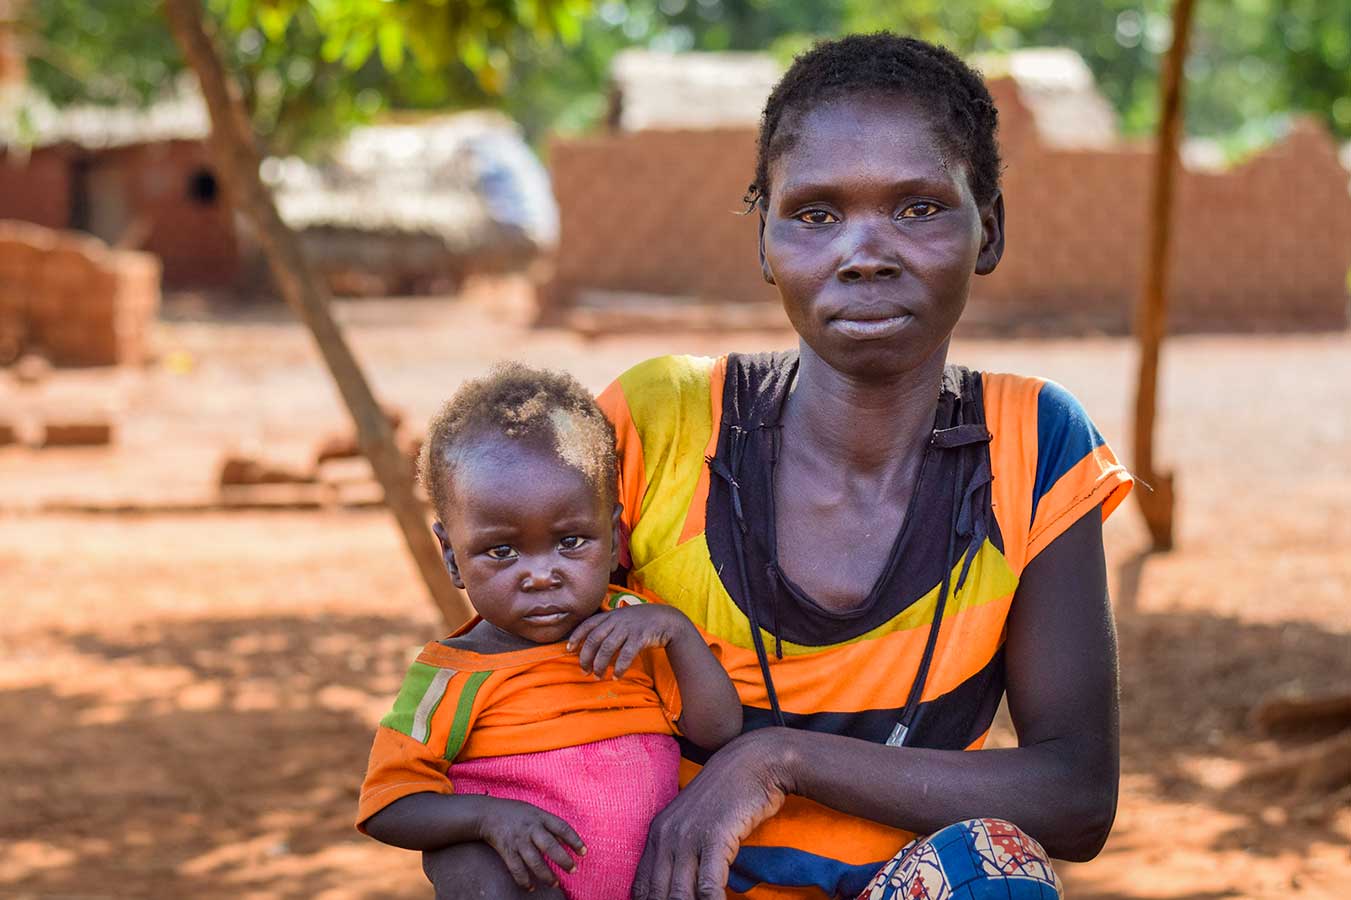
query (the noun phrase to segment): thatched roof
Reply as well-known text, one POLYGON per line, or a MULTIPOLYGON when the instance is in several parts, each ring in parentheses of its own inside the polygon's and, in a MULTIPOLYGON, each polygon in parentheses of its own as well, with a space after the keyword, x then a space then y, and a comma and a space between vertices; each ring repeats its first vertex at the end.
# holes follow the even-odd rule
POLYGON ((0 103, 0 147, 40 148, 65 144, 88 150, 97 150, 177 140, 204 140, 210 132, 210 121, 204 102, 196 89, 184 82, 163 99, 147 107, 87 105, 56 107, 39 92, 26 88, 10 92, 0 103))
POLYGON ((557 212, 547 175, 509 118, 493 113, 468 113, 434 118, 420 123, 370 126, 354 130, 323 165, 313 165, 294 158, 267 160, 262 173, 273 189, 282 217, 296 229, 328 227, 384 232, 423 233, 438 236, 454 248, 473 247, 498 228, 515 228, 539 246, 557 242, 557 212))
POLYGON ((1118 125, 1115 111, 1098 89, 1092 72, 1078 53, 1066 48, 1030 48, 1003 54, 980 54, 969 60, 987 79, 1010 78, 1016 85, 1019 97, 1030 111, 1042 143, 1049 146, 1071 148, 1107 148, 1118 143, 1118 125))
POLYGON ((782 73, 782 67, 769 55, 756 53, 670 53, 631 49, 620 52, 611 63, 611 77, 617 96, 618 114, 615 126, 624 131, 652 129, 701 129, 736 126, 757 127, 766 98, 782 73))

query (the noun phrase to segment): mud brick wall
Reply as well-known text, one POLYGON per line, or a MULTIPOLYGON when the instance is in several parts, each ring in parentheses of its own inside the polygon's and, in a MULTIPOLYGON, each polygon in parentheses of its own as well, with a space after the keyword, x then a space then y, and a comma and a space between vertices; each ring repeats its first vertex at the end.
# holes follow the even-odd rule
MULTIPOLYGON (((546 293, 549 302, 566 305, 587 289, 672 295, 735 303, 777 299, 760 277, 755 217, 738 215, 741 197, 754 172, 755 134, 749 129, 617 133, 554 142, 549 159, 562 225, 554 282, 546 293)), ((1347 272, 1351 265, 1351 195, 1329 134, 1305 121, 1283 142, 1233 169, 1218 174, 1183 170, 1178 175, 1170 273, 1172 327, 1180 331, 1339 330, 1348 327, 1347 272)), ((983 330, 1032 333, 1129 332, 1143 271, 1152 149, 1124 142, 1104 149, 1061 149, 1041 145, 1031 114, 1012 89, 992 83, 1001 111, 1001 146, 1006 162, 1007 244, 1005 257, 993 275, 974 279, 965 325, 983 330)))
MULTIPOLYGON (((1217 173, 1182 170, 1177 175, 1169 273, 1171 327, 1185 332, 1230 331, 1342 330, 1348 326, 1347 272, 1351 267, 1351 205, 1347 172, 1337 163, 1333 141, 1320 127, 1304 121, 1283 142, 1229 170, 1217 173)), ((1007 201, 1006 254, 994 274, 974 281, 967 317, 983 324, 1023 327, 1028 330, 1129 331, 1144 269, 1147 205, 1154 157, 1148 145, 1124 145, 1108 150, 1065 150, 1006 146, 1005 196, 1007 201)))
POLYGON ((71 182, 70 162, 65 153, 58 149, 37 149, 28 154, 11 148, 0 148, 0 219, 17 219, 50 228, 66 227, 69 219, 71 202, 70 196, 71 182))
POLYGON ((549 165, 560 212, 560 243, 551 295, 566 303, 581 289, 597 289, 679 295, 735 302, 778 299, 776 291, 762 281, 758 260, 756 216, 743 216, 741 199, 754 175, 756 136, 750 129, 700 131, 644 131, 556 141, 550 148, 549 165))
POLYGON ((96 239, 75 233, 55 231, 20 222, 0 221, 0 363, 9 362, 24 350, 40 351, 58 365, 138 364, 148 359, 150 330, 158 311, 160 296, 160 263, 149 253, 112 250, 96 239))
MULTIPOLYGON (((124 223, 129 224, 139 217, 149 224, 149 230, 138 248, 159 256, 163 264, 163 279, 167 286, 193 286, 230 285, 240 272, 240 253, 233 215, 222 184, 217 183, 214 198, 208 199, 194 193, 194 180, 215 171, 205 144, 195 141, 172 141, 138 145, 102 152, 94 159, 90 182, 91 204, 121 205, 125 208, 124 223)), ((119 239, 117 223, 99 227, 89 229, 110 243, 119 239)))

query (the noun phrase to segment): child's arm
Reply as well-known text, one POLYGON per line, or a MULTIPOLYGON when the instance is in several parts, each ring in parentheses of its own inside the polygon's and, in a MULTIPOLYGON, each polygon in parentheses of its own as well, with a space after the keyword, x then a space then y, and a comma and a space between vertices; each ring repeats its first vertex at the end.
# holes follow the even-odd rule
POLYGON ((496 850, 514 879, 523 889, 530 890, 535 882, 550 885, 556 884, 556 878, 544 859, 550 858, 565 871, 573 872, 577 864, 566 848, 570 847, 579 855, 585 855, 586 849, 576 832, 564 821, 528 803, 475 794, 446 794, 423 792, 402 797, 371 816, 362 825, 367 834, 382 842, 410 850, 429 850, 470 841, 484 841, 496 850))
POLYGON ((644 648, 664 647, 679 688, 683 712, 677 724, 684 736, 705 749, 717 749, 741 733, 742 709, 737 693, 725 671, 688 618, 675 608, 655 602, 621 608, 589 618, 575 629, 568 642, 568 650, 578 653, 582 670, 602 675, 613 662, 615 677, 622 676, 644 648))

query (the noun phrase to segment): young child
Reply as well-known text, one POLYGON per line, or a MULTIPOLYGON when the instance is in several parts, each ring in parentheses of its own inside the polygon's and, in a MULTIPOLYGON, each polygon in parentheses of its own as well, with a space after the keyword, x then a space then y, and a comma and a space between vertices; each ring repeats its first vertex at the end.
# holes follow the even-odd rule
POLYGON ((584 387, 566 375, 507 365, 463 387, 432 421, 421 461, 421 476, 433 502, 437 534, 453 581, 467 592, 479 616, 449 638, 429 643, 411 666, 392 711, 380 722, 360 798, 358 829, 388 844, 420 851, 479 841, 493 848, 522 890, 559 883, 571 900, 627 899, 651 819, 676 793, 679 752, 672 732, 712 751, 741 732, 741 709, 734 686, 696 628, 676 608, 643 600, 608 583, 619 557, 615 433, 584 387))

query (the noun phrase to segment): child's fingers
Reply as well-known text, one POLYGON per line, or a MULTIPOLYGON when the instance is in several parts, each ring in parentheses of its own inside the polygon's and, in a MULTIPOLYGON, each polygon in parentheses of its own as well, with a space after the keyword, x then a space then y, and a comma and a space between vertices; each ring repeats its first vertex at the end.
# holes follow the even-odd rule
POLYGON ((579 653, 579 665, 584 672, 595 672, 594 665, 596 655, 607 635, 613 631, 613 623, 606 622, 592 630, 581 645, 579 653))
POLYGON ((553 885, 557 883, 557 878, 532 840, 521 843, 516 849, 531 874, 542 884, 553 885))
POLYGON ((535 846, 546 856, 566 872, 574 872, 577 864, 562 843, 543 826, 531 833, 531 838, 535 846))
POLYGON ((511 847, 499 847, 499 853, 514 882, 524 890, 532 890, 533 882, 526 866, 518 853, 511 847))
POLYGON ((592 615, 576 626, 568 639, 567 646, 568 652, 575 652, 592 632, 600 625, 606 621, 605 617, 601 615, 592 615))
POLYGON ((628 634, 620 629, 614 629, 602 640, 593 662, 591 671, 598 676, 603 676, 617 654, 628 640, 628 634))
POLYGON ((645 646, 642 640, 628 640, 616 657, 614 663, 614 677, 621 677, 634 662, 645 646))
POLYGON ((544 820, 545 827, 554 835, 562 840, 580 855, 584 855, 587 851, 585 844, 573 828, 564 820, 555 816, 549 815, 544 820))

